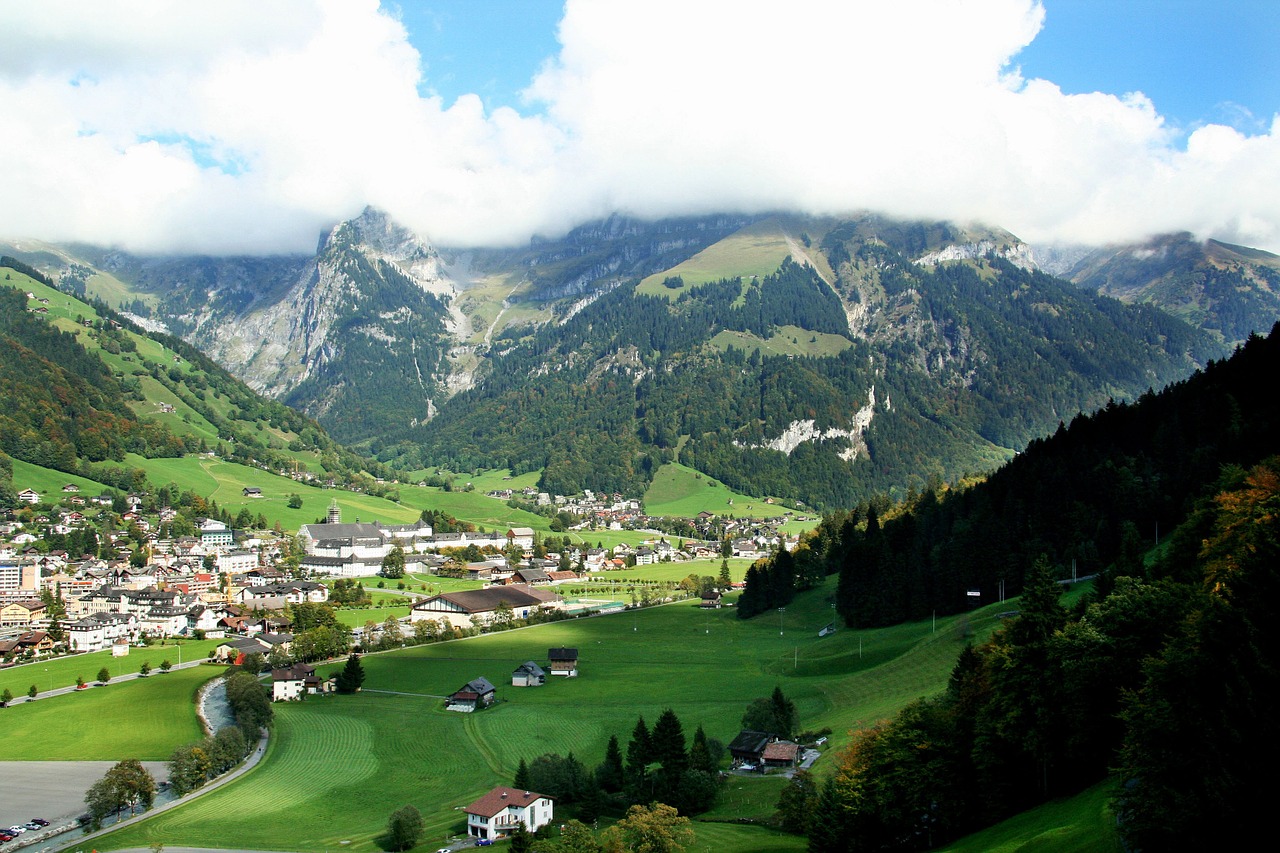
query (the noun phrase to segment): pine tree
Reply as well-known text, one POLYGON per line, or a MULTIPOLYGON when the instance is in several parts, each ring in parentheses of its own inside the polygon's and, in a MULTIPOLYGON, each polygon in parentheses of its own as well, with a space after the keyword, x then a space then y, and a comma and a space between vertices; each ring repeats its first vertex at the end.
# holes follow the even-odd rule
POLYGON ((596 771, 596 782, 600 789, 607 793, 616 793, 624 787, 626 778, 624 761, 617 736, 613 735, 609 740, 603 762, 599 765, 596 771))
POLYGON ((521 790, 531 790, 532 785, 530 779, 529 768, 523 756, 520 761, 512 783, 514 788, 521 790))
POLYGON ((358 654, 352 654, 348 658, 344 667, 336 678, 336 688, 339 693, 350 694, 359 691, 365 679, 365 674, 358 654))
POLYGON ((688 762, 690 769, 709 773, 713 773, 717 770, 712 759, 703 726, 699 725, 696 731, 689 749, 688 762))

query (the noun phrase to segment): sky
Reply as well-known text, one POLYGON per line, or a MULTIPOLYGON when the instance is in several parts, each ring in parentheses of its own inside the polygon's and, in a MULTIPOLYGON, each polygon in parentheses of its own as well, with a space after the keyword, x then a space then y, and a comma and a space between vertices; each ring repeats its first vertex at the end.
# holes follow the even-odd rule
POLYGON ((615 212, 642 218, 786 209, 830 216, 868 209, 892 215, 996 224, 1033 243, 1118 243, 1180 229, 1280 253, 1280 2, 1270 0, 839 0, 523 0, 217 0, 0 0, 0 236, 94 242, 145 252, 252 254, 312 251, 323 230, 373 204, 439 246, 518 245, 615 212))

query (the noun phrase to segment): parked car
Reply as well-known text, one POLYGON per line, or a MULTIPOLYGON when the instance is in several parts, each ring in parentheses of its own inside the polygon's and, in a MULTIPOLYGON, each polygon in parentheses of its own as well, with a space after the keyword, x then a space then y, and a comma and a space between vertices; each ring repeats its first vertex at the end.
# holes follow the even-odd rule
POLYGON ((40 830, 43 826, 33 821, 24 825, 26 830, 32 831, 36 831, 40 830))
POLYGON ((484 847, 493 846, 493 839, 478 839, 475 846, 480 847, 484 847))
POLYGON ((17 836, 21 834, 26 831, 25 827, 16 825, 9 827, 7 831, 12 836, 17 836))
POLYGON ((30 822, 38 825, 42 827, 46 827, 49 826, 49 821, 45 819, 41 818, 33 818, 30 822))

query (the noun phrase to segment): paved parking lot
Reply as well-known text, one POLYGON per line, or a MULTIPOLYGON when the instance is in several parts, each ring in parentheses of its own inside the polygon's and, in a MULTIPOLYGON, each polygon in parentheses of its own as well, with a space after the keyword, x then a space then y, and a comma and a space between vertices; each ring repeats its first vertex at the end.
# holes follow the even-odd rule
MULTIPOLYGON (((72 821, 84 811, 84 792, 95 782, 102 778, 115 763, 108 761, 62 762, 23 762, 0 762, 0 827, 25 823, 35 817, 47 819, 55 827, 72 821)), ((142 762, 159 783, 168 779, 166 762, 142 762)))

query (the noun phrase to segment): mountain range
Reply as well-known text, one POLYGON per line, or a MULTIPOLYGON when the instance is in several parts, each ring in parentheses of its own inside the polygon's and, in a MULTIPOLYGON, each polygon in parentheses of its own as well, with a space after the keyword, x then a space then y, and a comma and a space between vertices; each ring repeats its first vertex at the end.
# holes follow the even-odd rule
POLYGON ((57 279, 61 287, 115 304, 139 324, 184 338, 257 390, 312 415, 336 438, 405 469, 441 464, 460 470, 494 466, 543 471, 543 487, 568 494, 587 487, 639 494, 657 466, 677 459, 747 493, 785 497, 821 507, 849 505, 874 491, 905 489, 988 469, 1076 414, 1181 378, 1280 317, 1280 258, 1264 252, 1173 234, 1144 244, 1093 249, 1032 247, 1001 229, 936 222, 903 222, 872 214, 827 219, 795 215, 690 217, 649 223, 617 216, 517 248, 460 250, 436 246, 369 208, 323 235, 314 255, 255 258, 146 257, 101 247, 10 242, 0 249, 57 279))

